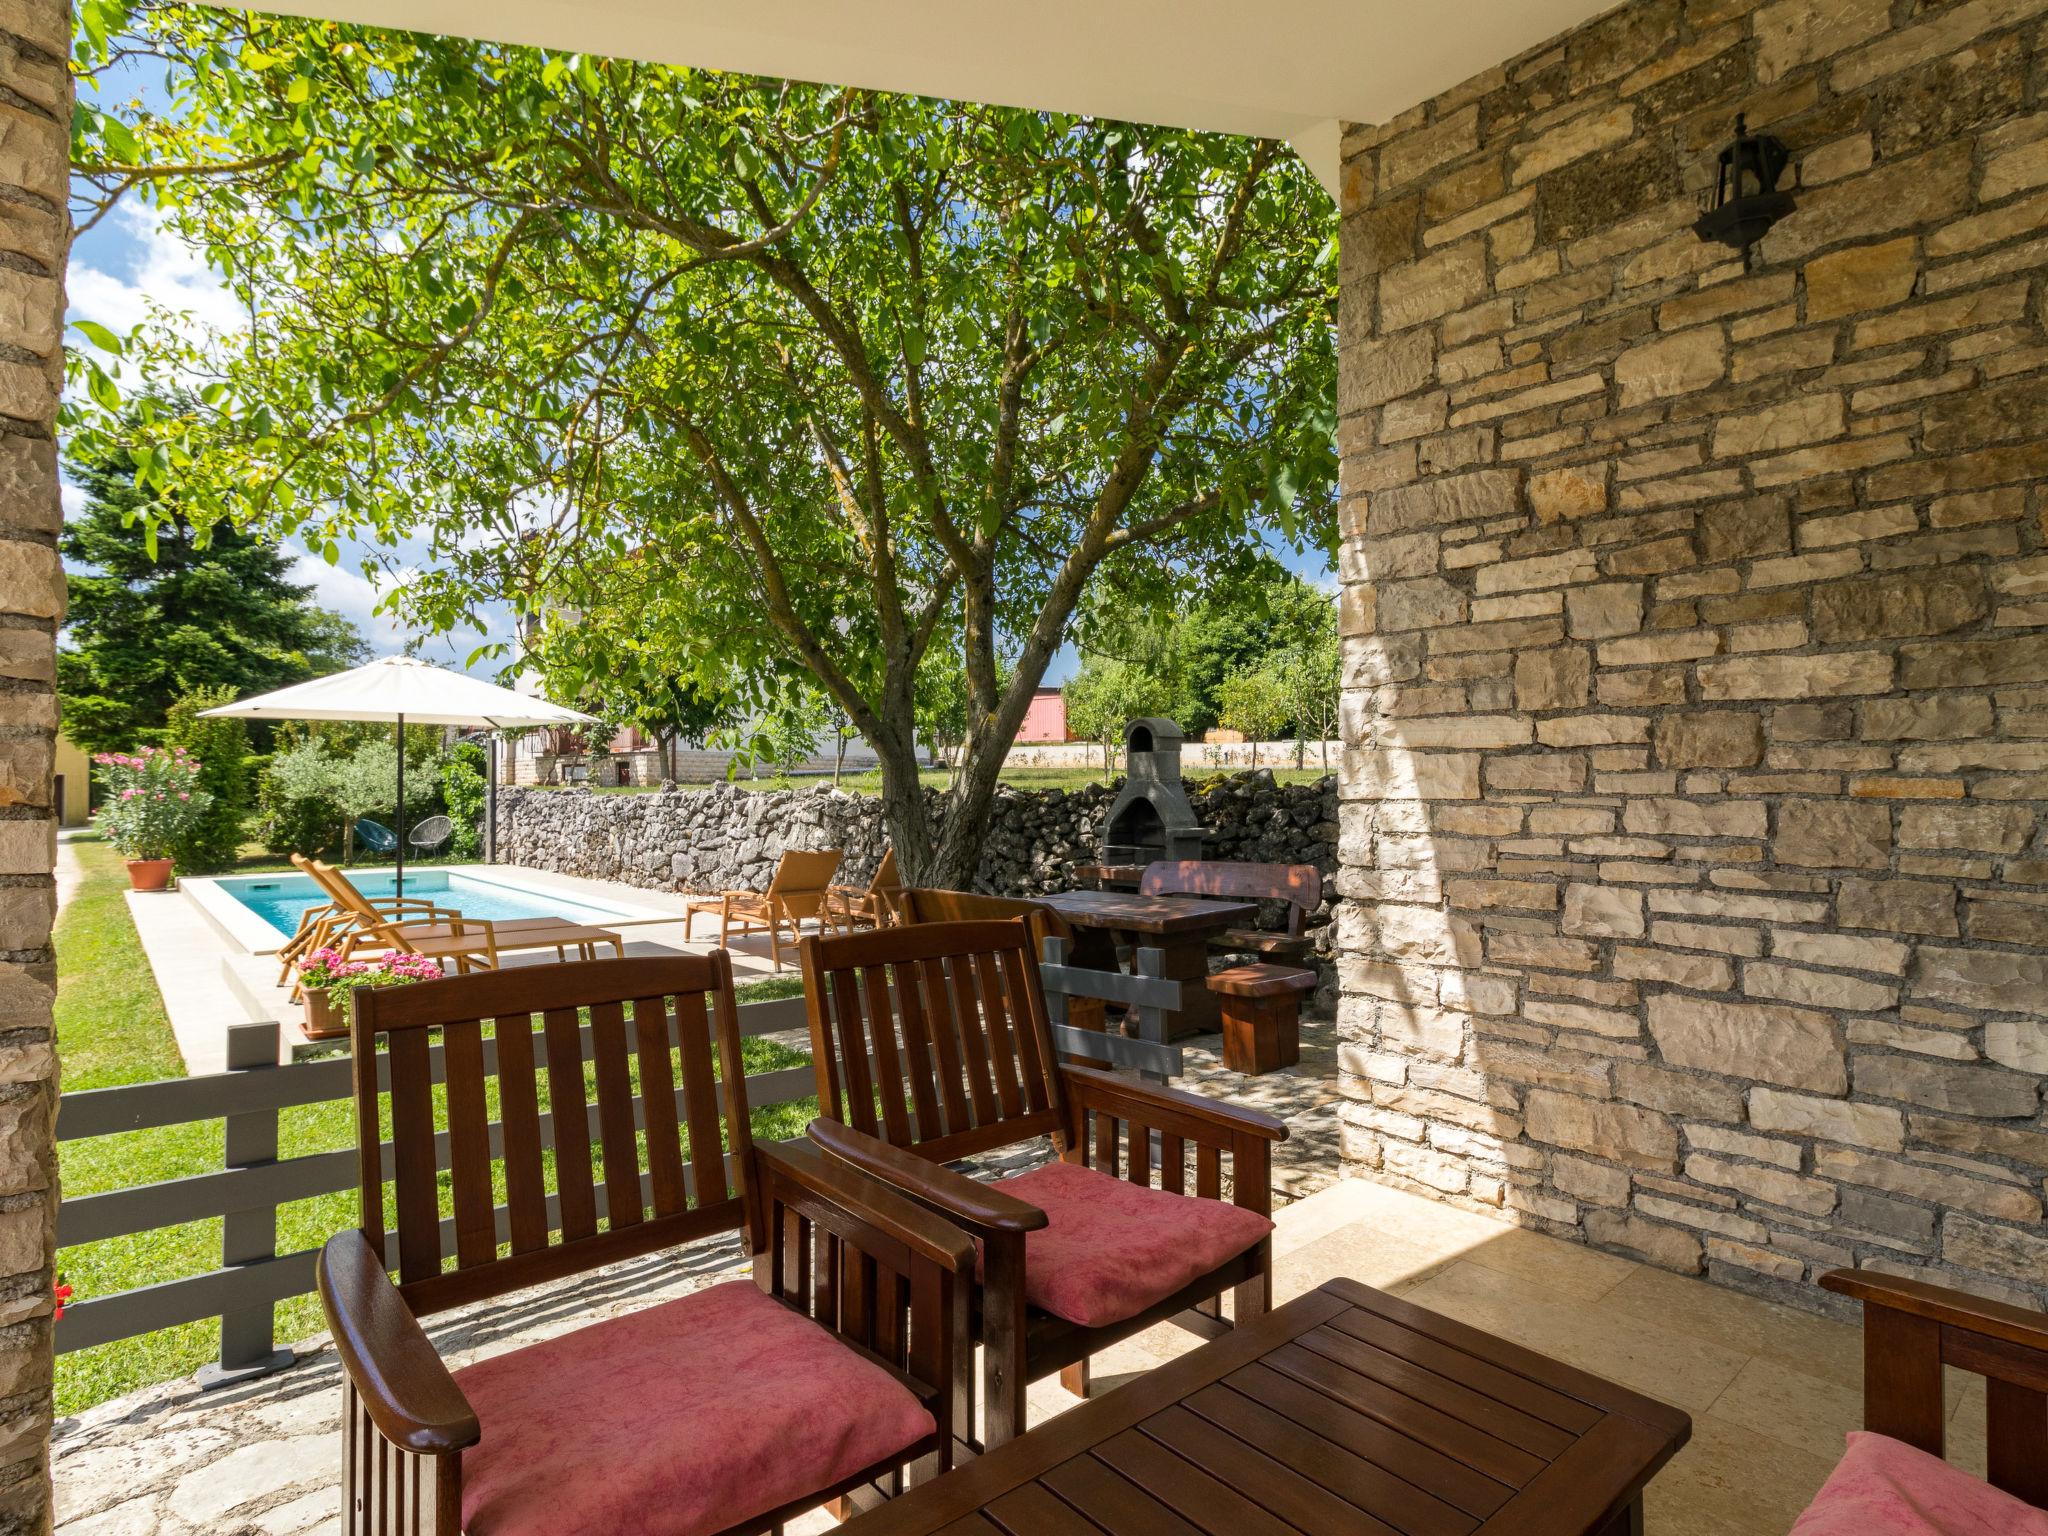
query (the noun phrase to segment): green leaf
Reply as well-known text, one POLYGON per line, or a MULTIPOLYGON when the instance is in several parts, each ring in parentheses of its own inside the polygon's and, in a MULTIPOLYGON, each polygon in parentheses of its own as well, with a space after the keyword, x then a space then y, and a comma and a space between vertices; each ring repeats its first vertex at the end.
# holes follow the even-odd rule
POLYGON ((86 320, 72 321, 73 326, 83 334, 96 346, 112 354, 119 355, 125 350, 120 338, 107 327, 97 322, 86 320))

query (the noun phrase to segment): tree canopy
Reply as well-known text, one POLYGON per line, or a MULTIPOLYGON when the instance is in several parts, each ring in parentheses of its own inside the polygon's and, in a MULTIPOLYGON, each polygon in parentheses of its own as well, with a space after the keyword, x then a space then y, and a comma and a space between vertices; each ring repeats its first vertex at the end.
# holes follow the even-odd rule
POLYGON ((1003 755, 1091 580, 1155 608, 1254 558, 1262 538, 1333 541, 1335 219, 1315 180, 1280 144, 185 6, 86 0, 83 63, 164 61, 167 100, 84 100, 74 146, 88 221, 117 196, 142 195, 207 256, 250 312, 246 330, 206 341, 170 325, 100 340, 125 356, 84 359, 75 432, 132 446, 144 483, 214 517, 291 532, 332 553, 343 536, 425 539, 432 558, 401 599, 416 623, 453 629, 495 599, 541 615, 557 663, 600 675, 630 636, 661 636, 660 670, 753 711, 801 672, 877 749, 897 852, 913 878, 963 879, 1003 755), (964 755, 942 841, 918 791, 913 743, 918 683, 928 664, 960 669, 967 699, 964 755), (136 380, 195 380, 195 405, 123 418, 120 393, 136 380))
POLYGON ((1125 720, 1142 715, 1171 716, 1193 739, 1217 724, 1260 738, 1282 729, 1320 740, 1332 729, 1339 690, 1339 660, 1335 604, 1330 596, 1271 560, 1256 563, 1242 575, 1219 583, 1211 595, 1170 619, 1092 599, 1085 613, 1082 665, 1065 689, 1069 728, 1105 747, 1105 772, 1125 720))
POLYGON ((125 750, 160 740, 172 705, 186 695, 211 690, 240 695, 280 687, 367 660, 368 648, 349 621, 312 603, 311 588, 289 581, 290 562, 274 543, 227 525, 199 529, 171 499, 154 499, 159 521, 145 522, 137 514, 153 497, 138 489, 127 451, 115 448, 96 458, 72 454, 66 470, 87 497, 82 510, 64 524, 59 547, 68 565, 69 615, 57 668, 66 734, 86 752, 125 750))

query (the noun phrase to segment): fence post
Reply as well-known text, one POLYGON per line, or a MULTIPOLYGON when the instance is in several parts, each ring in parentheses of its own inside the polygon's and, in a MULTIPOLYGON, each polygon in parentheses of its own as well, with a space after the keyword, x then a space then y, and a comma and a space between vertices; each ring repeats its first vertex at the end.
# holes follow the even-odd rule
MULTIPOLYGON (((1169 1022, 1166 1010, 1141 1002, 1133 1008, 1138 1038, 1165 1046, 1169 1039, 1169 1022)), ((1157 947, 1138 947, 1133 954, 1133 974, 1152 979, 1164 979, 1164 952, 1157 947)), ((1165 1074, 1141 1070, 1140 1075, 1144 1080, 1163 1084, 1167 1081, 1165 1074)))
MULTIPOLYGON (((202 1390, 231 1386, 293 1365, 293 1351, 273 1344, 274 1306, 269 1303, 222 1314, 219 1361, 199 1370, 195 1379, 202 1390)), ((279 1111, 269 1108, 225 1116, 225 1165, 229 1170, 275 1163, 279 1148, 279 1111)), ((226 1269, 276 1257, 276 1207, 227 1212, 222 1222, 222 1267, 226 1269)), ((279 1063, 280 1025, 274 1020, 228 1026, 226 1068, 231 1072, 274 1070, 279 1063)))
MULTIPOLYGON (((1055 990, 1047 989, 1046 998, 1049 1025, 1056 1027, 1068 1024, 1068 1000, 1064 989, 1055 990)), ((1042 965, 1059 967, 1067 964, 1068 941, 1062 938, 1049 935, 1042 940, 1042 965)))

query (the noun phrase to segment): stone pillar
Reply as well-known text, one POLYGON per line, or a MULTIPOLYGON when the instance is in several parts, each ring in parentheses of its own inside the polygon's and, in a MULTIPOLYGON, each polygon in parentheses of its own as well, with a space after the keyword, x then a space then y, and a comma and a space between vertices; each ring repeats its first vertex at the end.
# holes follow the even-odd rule
POLYGON ((1344 141, 1340 408, 1346 701, 1341 947, 1345 1152, 1354 1168, 1565 1235, 1812 1302, 1817 1271, 1848 1263, 1930 1276, 2036 1305, 2048 1298, 2048 1118, 2048 334, 2048 0, 1922 8, 1879 0, 1637 0, 1379 126, 1350 128, 1344 141), (1745 264, 1690 230, 1737 112, 1789 145, 1797 207, 1745 264))
POLYGON ((70 13, 65 0, 0 0, 0 1532, 41 1532, 51 1525, 47 1444, 51 1424, 53 1237, 57 1185, 53 1141, 57 1074, 52 1037, 55 810, 52 801, 55 632, 64 612, 65 585, 55 545, 61 517, 52 422, 62 379, 61 337, 67 222, 70 13))

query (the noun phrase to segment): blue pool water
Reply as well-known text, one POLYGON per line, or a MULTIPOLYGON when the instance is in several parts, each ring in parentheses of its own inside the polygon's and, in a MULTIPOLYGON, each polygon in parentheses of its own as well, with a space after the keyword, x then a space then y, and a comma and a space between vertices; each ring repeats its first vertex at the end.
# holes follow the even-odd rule
MULTIPOLYGON (((458 910, 468 917, 487 920, 557 917, 573 922, 598 925, 639 914, 535 891, 524 891, 494 882, 433 869, 407 873, 403 894, 458 910)), ((327 897, 310 877, 297 875, 222 877, 217 886, 286 937, 296 931, 303 911, 327 905, 327 897)), ((367 897, 374 899, 396 895, 396 881, 392 872, 350 871, 351 882, 367 897)))

